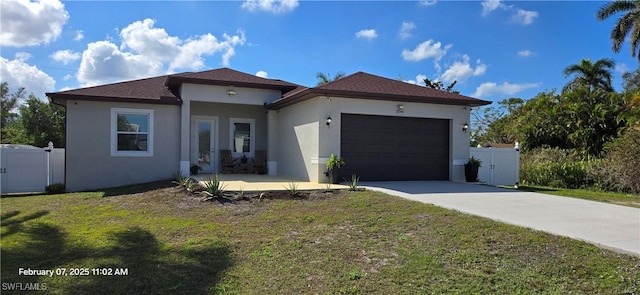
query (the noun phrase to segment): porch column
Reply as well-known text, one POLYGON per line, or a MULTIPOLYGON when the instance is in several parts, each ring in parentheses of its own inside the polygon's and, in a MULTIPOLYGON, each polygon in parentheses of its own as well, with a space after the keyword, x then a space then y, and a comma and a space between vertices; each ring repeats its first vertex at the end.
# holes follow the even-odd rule
POLYGON ((190 100, 183 100, 181 108, 180 149, 180 173, 184 176, 190 176, 190 127, 191 126, 190 121, 190 100))
POLYGON ((278 142, 277 114, 275 110, 269 110, 267 116, 268 138, 267 147, 267 163, 268 175, 277 175, 277 152, 279 148, 278 142))

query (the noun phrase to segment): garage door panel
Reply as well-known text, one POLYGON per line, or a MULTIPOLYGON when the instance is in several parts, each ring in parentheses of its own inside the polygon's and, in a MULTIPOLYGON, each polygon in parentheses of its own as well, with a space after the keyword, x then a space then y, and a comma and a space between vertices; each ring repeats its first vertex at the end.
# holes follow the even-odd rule
POLYGON ((345 160, 346 164, 342 170, 342 177, 349 178, 354 173, 360 176, 361 180, 447 180, 449 176, 449 120, 439 119, 380 116, 347 114, 342 114, 341 135, 341 155, 345 160))

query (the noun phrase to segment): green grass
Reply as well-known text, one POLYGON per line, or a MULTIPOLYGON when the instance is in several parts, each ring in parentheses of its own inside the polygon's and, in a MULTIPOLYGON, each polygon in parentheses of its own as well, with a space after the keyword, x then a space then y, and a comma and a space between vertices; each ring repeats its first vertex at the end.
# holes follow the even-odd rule
POLYGON ((632 207, 640 208, 640 195, 629 194, 618 192, 613 192, 583 189, 571 189, 537 186, 519 186, 519 190, 562 196, 567 197, 577 198, 601 202, 611 203, 621 205, 632 207))
POLYGON ((1 198, 1 282, 45 283, 47 287, 43 294, 384 294, 448 293, 461 294, 622 294, 638 292, 640 285, 640 258, 611 252, 586 243, 459 213, 371 191, 322 193, 305 199, 266 199, 233 203, 203 202, 176 189, 139 186, 88 193, 1 198), (69 276, 35 277, 17 276, 20 267, 33 269, 82 268, 127 268, 128 276, 69 276))

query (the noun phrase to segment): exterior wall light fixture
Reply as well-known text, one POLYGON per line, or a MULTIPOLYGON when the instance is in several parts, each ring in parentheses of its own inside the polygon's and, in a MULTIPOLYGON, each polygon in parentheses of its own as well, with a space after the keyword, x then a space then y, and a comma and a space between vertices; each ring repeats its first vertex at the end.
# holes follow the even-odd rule
POLYGON ((325 122, 328 127, 329 127, 332 122, 332 118, 330 116, 328 117, 327 118, 325 122))
POLYGON ((230 96, 236 95, 236 91, 232 89, 229 89, 225 92, 230 96))
POLYGON ((466 133, 469 128, 469 125, 466 123, 465 122, 462 126, 462 131, 466 133))
POLYGON ((404 113, 404 105, 400 104, 397 105, 396 113, 404 113))

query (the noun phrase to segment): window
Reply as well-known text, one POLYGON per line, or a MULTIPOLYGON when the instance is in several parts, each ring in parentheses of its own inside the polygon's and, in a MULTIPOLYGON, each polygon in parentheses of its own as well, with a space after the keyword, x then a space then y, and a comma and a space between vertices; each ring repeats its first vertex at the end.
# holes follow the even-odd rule
POLYGON ((131 109, 111 108, 111 156, 153 156, 153 110, 137 109, 131 109))
POLYGON ((250 119, 230 118, 230 147, 232 151, 234 156, 239 157, 245 155, 248 157, 252 157, 254 153, 255 129, 254 125, 255 123, 255 119, 250 119))

